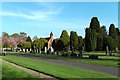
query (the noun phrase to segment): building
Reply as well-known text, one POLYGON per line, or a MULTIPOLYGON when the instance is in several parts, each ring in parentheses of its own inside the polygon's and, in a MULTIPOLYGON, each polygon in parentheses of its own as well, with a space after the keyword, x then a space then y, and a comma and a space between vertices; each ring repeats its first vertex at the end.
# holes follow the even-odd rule
POLYGON ((50 36, 50 37, 44 39, 48 40, 47 44, 45 46, 45 54, 46 52, 49 53, 54 51, 52 47, 53 39, 54 41, 53 34, 51 31, 50 36))

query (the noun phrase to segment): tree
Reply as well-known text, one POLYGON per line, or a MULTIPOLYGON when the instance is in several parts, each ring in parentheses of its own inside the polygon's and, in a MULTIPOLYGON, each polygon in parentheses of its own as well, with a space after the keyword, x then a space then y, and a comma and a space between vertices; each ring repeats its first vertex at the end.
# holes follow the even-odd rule
POLYGON ((78 48, 78 36, 76 32, 72 31, 70 33, 70 47, 72 51, 79 49, 78 48))
POLYGON ((86 28, 86 29, 85 33, 86 31, 85 38, 85 50, 89 52, 90 51, 94 51, 96 48, 96 31, 95 30, 90 28, 86 28))
POLYGON ((63 45, 64 49, 65 49, 69 47, 70 39, 70 38, 66 30, 63 30, 61 36, 60 37, 63 43, 63 45))
POLYGON ((28 42, 32 43, 32 41, 29 35, 26 40, 26 42, 28 42))
POLYGON ((18 33, 15 33, 11 35, 11 37, 16 38, 20 36, 18 33))
POLYGON ((41 49, 44 47, 47 42, 47 40, 43 38, 38 38, 40 39, 35 39, 33 42, 33 47, 34 45, 35 49, 39 50, 37 51, 41 53, 41 49))
POLYGON ((90 50, 91 52, 90 46, 91 48, 91 44, 90 37, 91 29, 90 28, 86 28, 85 33, 85 50, 89 52, 90 50))
POLYGON ((26 38, 27 37, 27 33, 24 32, 20 32, 20 36, 26 38))
POLYGON ((33 41, 38 39, 37 35, 36 37, 35 35, 33 38, 33 41))
POLYGON ((90 28, 96 30, 96 32, 100 32, 101 33, 100 23, 99 22, 97 17, 93 17, 91 20, 90 24, 90 28))
POLYGON ((31 39, 29 35, 26 40, 26 42, 30 42, 31 43, 31 47, 27 49, 30 50, 33 46, 33 44, 31 39))
POLYGON ((41 48, 45 47, 44 46, 47 42, 47 40, 43 38, 40 38, 39 41, 39 47, 41 48))
POLYGON ((55 51, 62 51, 64 47, 63 48, 64 45, 62 40, 60 39, 62 38, 57 38, 56 40, 55 38, 52 45, 55 51))
POLYGON ((108 35, 107 34, 106 26, 103 26, 101 27, 102 31, 102 35, 104 36, 108 35))
POLYGON ((103 35, 101 33, 97 33, 97 46, 96 50, 99 51, 101 51, 103 47, 103 35))
POLYGON ((83 46, 83 41, 82 36, 79 36, 78 39, 78 50, 82 50, 83 46))
POLYGON ((22 45, 23 45, 22 48, 27 49, 31 48, 31 43, 29 42, 23 42, 22 45))
POLYGON ((118 37, 115 26, 114 24, 110 24, 109 31, 109 36, 115 40, 117 44, 116 48, 117 46, 118 48, 118 37))
POLYGON ((104 37, 103 41, 105 42, 103 43, 105 47, 108 46, 109 50, 110 51, 115 50, 115 49, 117 45, 116 41, 111 37, 109 36, 105 36, 107 37, 104 37))
POLYGON ((114 24, 110 24, 109 31, 109 37, 110 35, 113 39, 117 39, 117 34, 116 29, 114 24))
POLYGON ((9 34, 5 32, 2 32, 2 37, 9 37, 9 34))
POLYGON ((119 28, 116 28, 116 31, 118 39, 118 47, 120 51, 120 32, 119 28))
POLYGON ((97 42, 96 38, 97 40, 96 35, 96 31, 93 29, 91 29, 91 41, 92 47, 91 45, 92 48, 91 49, 93 52, 96 48, 96 40, 97 42))

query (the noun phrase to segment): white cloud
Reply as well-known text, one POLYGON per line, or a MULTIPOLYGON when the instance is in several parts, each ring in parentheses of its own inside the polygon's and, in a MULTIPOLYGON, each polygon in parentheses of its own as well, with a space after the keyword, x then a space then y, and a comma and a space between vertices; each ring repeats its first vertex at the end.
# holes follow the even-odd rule
POLYGON ((26 13, 25 11, 23 12, 22 10, 18 12, 17 10, 17 12, 9 11, 2 11, 0 14, 0 16, 7 16, 20 17, 33 20, 45 20, 46 18, 46 20, 52 16, 55 15, 59 14, 61 12, 62 8, 52 9, 54 8, 44 11, 30 11, 26 13))

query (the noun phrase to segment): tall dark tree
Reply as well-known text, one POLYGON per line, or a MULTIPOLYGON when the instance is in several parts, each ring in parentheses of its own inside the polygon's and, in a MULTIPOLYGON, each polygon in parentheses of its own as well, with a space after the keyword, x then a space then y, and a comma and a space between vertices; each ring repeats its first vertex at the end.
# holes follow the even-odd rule
POLYGON ((106 26, 103 26, 101 27, 102 31, 102 35, 104 36, 108 35, 107 34, 106 26))
POLYGON ((83 45, 83 40, 82 36, 79 36, 78 39, 78 50, 82 50, 84 43, 83 45))
POLYGON ((99 51, 101 51, 103 47, 103 34, 99 33, 97 33, 97 46, 96 50, 99 51))
POLYGON ((69 47, 70 43, 70 38, 66 30, 63 30, 61 36, 60 37, 63 43, 63 46, 65 49, 69 47))
POLYGON ((76 32, 72 31, 70 33, 70 47, 72 51, 79 49, 78 48, 78 36, 76 32))
POLYGON ((86 28, 86 29, 85 33, 86 31, 85 38, 85 50, 89 52, 90 51, 94 51, 96 48, 96 31, 95 30, 90 28, 86 28))
POLYGON ((114 24, 110 24, 109 31, 109 36, 113 38, 115 41, 117 45, 116 47, 118 47, 118 37, 115 26, 114 24))
POLYGON ((62 51, 64 47, 63 48, 64 45, 62 40, 60 39, 62 38, 56 38, 58 39, 54 39, 52 46, 53 47, 55 51, 62 51))
POLYGON ((90 28, 96 30, 96 32, 100 32, 101 34, 100 22, 99 22, 97 17, 93 17, 91 20, 90 24, 90 28))
POLYGON ((120 51, 120 32, 119 28, 116 28, 116 31, 118 39, 118 47, 120 51))
POLYGON ((95 51, 96 47, 96 40, 97 42, 96 34, 96 30, 92 29, 91 30, 91 41, 92 47, 92 51, 95 51))
POLYGON ((110 24, 109 31, 109 37, 110 35, 113 39, 117 39, 117 34, 116 29, 114 24, 110 24))
POLYGON ((26 40, 26 42, 28 42, 32 43, 32 41, 29 35, 26 40))
POLYGON ((28 48, 29 51, 31 47, 33 49, 33 44, 31 39, 29 35, 26 40, 26 42, 29 42, 30 46, 30 48, 28 48))
POLYGON ((91 41, 90 37, 91 29, 90 28, 86 28, 85 33, 85 50, 89 52, 90 50, 91 52, 90 46, 91 48, 91 43, 90 39, 91 41))

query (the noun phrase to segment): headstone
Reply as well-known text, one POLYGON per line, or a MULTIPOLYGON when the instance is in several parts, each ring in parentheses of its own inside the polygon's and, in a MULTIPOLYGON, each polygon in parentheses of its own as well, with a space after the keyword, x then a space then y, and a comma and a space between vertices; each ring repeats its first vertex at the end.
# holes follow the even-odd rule
POLYGON ((118 51, 118 47, 116 47, 115 50, 116 54, 118 51))
POLYGON ((45 47, 45 51, 44 51, 46 55, 47 51, 47 47, 45 47))
POLYGON ((51 52, 54 52, 54 50, 51 46, 51 52))
POLYGON ((41 48, 39 48, 39 52, 41 55, 41 48))
POLYGON ((28 52, 28 49, 25 50, 28 52))
POLYGON ((108 46, 106 46, 106 55, 109 55, 107 54, 109 51, 108 46))
POLYGON ((38 53, 38 49, 36 47, 36 53, 38 53))
POLYGON ((22 51, 20 48, 20 53, 22 51))
POLYGON ((25 52, 25 49, 23 49, 23 52, 25 52))

